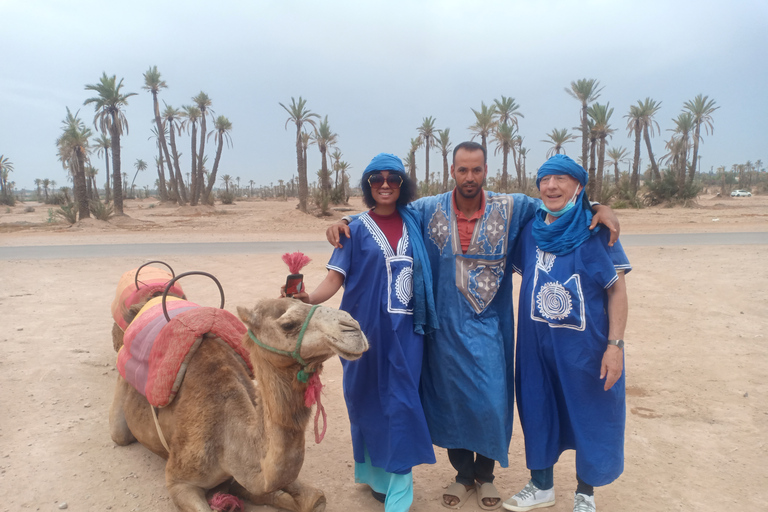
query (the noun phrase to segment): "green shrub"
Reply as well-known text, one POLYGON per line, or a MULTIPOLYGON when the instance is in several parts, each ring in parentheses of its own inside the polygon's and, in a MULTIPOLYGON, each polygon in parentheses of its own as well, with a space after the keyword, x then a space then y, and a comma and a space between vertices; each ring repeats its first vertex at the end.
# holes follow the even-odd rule
POLYGON ((74 224, 77 222, 77 218, 78 208, 77 203, 70 203, 61 206, 55 213, 60 217, 70 224, 74 224))
POLYGON ((218 193, 218 197, 222 204, 229 205, 233 204, 235 198, 234 193, 225 191, 219 191, 218 193))
POLYGON ((95 218, 99 220, 106 221, 114 214, 114 210, 113 205, 107 203, 103 203, 99 201, 89 201, 89 208, 91 213, 95 218))

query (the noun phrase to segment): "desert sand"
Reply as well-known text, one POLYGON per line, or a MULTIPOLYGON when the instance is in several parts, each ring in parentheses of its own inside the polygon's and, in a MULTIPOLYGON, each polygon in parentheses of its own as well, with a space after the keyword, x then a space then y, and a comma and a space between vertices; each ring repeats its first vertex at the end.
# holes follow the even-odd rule
MULTIPOLYGON (((33 202, 0 209, 0 497, 0 511, 60 510, 89 511, 175 511, 164 485, 164 461, 139 445, 115 447, 108 433, 108 412, 117 375, 110 334, 112 323, 109 308, 119 276, 148 259, 93 256, 75 259, 9 259, 2 256, 4 247, 143 243, 324 240, 325 227, 343 212, 320 218, 298 212, 295 201, 242 201, 230 206, 179 208, 147 200, 126 202, 128 216, 106 222, 87 220, 73 226, 48 222, 48 207, 33 202)), ((625 473, 612 485, 596 490, 598 511, 765 511, 768 507, 768 274, 764 267, 768 245, 627 246, 633 270, 627 277, 631 310, 626 334, 627 414, 625 473)), ((363 486, 354 483, 349 427, 341 389, 341 366, 335 358, 325 365, 323 403, 328 414, 328 431, 322 444, 315 444, 310 425, 302 477, 325 491, 328 511, 384 510, 363 486)), ((705 197, 693 208, 653 208, 618 211, 623 235, 654 233, 768 232, 768 197, 734 198, 705 197)), ((275 297, 288 272, 278 254, 197 255, 169 256, 160 252, 152 257, 170 263, 177 273, 200 269, 213 274, 223 283, 227 310, 253 305, 260 297, 275 297)), ((440 496, 454 476, 444 449, 436 448, 437 464, 416 467, 413 512, 443 512, 440 496)), ((522 432, 516 420, 510 451, 510 467, 497 469, 496 486, 506 499, 528 482, 522 432)), ((555 470, 557 504, 550 511, 571 511, 575 479, 572 452, 566 452, 555 470)), ((183 285, 190 298, 203 305, 219 305, 218 290, 204 278, 191 278, 183 285)), ((303 273, 310 289, 322 279, 331 248, 309 255, 313 260, 303 273)), ((480 511, 473 498, 462 510, 480 511)), ((361 211, 360 200, 352 200, 351 211, 361 211)), ((340 293, 327 304, 338 307, 340 293)), ((247 505, 247 511, 272 509, 247 505)))

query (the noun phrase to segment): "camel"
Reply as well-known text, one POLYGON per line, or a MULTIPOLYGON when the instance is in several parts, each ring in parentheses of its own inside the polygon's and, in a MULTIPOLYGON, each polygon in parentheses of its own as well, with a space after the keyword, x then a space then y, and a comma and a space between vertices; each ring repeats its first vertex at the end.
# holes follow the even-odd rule
POLYGON ((369 345, 357 322, 347 312, 316 306, 298 350, 297 340, 312 307, 294 299, 262 299, 253 309, 237 308, 238 315, 249 330, 242 341, 249 351, 255 379, 250 379, 246 363, 221 339, 207 335, 189 362, 184 380, 174 400, 166 407, 158 409, 158 421, 169 449, 165 449, 156 428, 149 401, 119 375, 109 417, 110 433, 114 442, 122 446, 137 441, 166 460, 166 485, 174 503, 183 512, 211 512, 205 496, 205 491, 229 482, 229 492, 252 502, 298 512, 322 512, 327 501, 321 491, 296 480, 303 463, 305 448, 305 432, 311 413, 304 400, 308 384, 299 381, 300 370, 309 374, 320 371, 324 361, 336 354, 348 360, 358 359, 369 345), (295 348, 304 365, 290 354, 295 348))

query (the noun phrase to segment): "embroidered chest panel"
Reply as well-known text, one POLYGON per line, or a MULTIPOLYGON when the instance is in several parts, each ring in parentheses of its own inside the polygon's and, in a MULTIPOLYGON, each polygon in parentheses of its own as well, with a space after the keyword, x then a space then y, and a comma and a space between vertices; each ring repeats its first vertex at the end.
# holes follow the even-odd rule
POLYGON ((413 315, 413 258, 407 255, 410 242, 407 230, 403 225, 403 231, 395 252, 384 234, 372 218, 367 213, 360 216, 361 221, 379 247, 383 254, 386 266, 387 276, 387 309, 389 313, 413 315))
POLYGON ((536 266, 532 290, 530 315, 532 320, 546 323, 552 328, 565 328, 583 331, 586 325, 585 312, 585 306, 581 280, 579 274, 572 274, 562 283, 551 274, 557 258, 554 254, 548 253, 536 248, 536 266))
POLYGON ((442 203, 438 203, 428 223, 428 237, 438 248, 444 258, 448 247, 455 261, 456 273, 455 278, 456 286, 470 304, 476 313, 482 313, 490 304, 500 288, 506 265, 506 257, 509 245, 509 232, 511 216, 513 208, 513 197, 506 195, 486 196, 486 206, 484 214, 476 223, 466 255, 462 251, 455 211, 446 212, 442 203))

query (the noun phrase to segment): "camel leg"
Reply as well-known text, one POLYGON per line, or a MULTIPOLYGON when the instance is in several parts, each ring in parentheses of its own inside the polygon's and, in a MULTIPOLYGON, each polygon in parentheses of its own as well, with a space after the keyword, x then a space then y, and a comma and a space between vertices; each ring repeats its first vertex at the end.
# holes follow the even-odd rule
POLYGON ((118 376, 113 400, 109 414, 109 425, 111 437, 114 442, 120 446, 124 446, 136 441, 136 439, 128 427, 125 416, 124 407, 129 384, 120 376, 118 376))
POLYGON ((326 504, 326 499, 322 491, 309 485, 304 484, 297 480, 282 489, 294 498, 298 506, 298 512, 324 512, 326 504))
POLYGON ((212 510, 206 501, 204 489, 187 483, 179 482, 173 482, 167 481, 167 487, 173 502, 181 512, 211 512, 212 510))
POLYGON ((124 338, 124 334, 121 328, 115 323, 113 323, 112 333, 113 347, 117 353, 123 345, 124 338))

